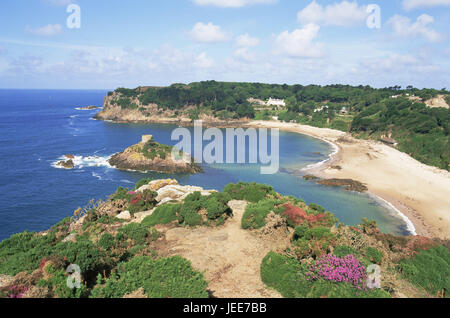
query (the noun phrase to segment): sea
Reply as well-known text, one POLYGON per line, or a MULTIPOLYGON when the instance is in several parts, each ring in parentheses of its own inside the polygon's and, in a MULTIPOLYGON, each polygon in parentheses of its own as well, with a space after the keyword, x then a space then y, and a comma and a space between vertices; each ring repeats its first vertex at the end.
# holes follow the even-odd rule
POLYGON ((321 205, 336 215, 340 222, 349 225, 359 225, 363 218, 376 221, 383 232, 399 235, 413 234, 410 224, 393 208, 386 202, 370 195, 347 191, 339 187, 327 187, 303 179, 304 168, 326 161, 335 150, 329 143, 308 136, 280 131, 280 171, 272 175, 260 174, 260 164, 203 164, 203 173, 193 175, 179 174, 172 175, 149 172, 123 171, 116 170, 108 164, 108 157, 140 141, 142 135, 152 134, 157 142, 174 145, 179 141, 171 139, 172 132, 179 127, 174 125, 152 124, 122 124, 94 120, 93 116, 100 110, 81 110, 80 107, 95 105, 101 106, 108 91, 102 90, 0 90, 0 241, 16 233, 26 231, 39 232, 47 229, 64 218, 72 215, 77 208, 87 205, 90 200, 105 199, 119 187, 133 188, 136 182, 143 178, 173 178, 183 185, 194 185, 209 189, 222 190, 228 183, 247 182, 257 182, 271 185, 278 192, 284 195, 293 195, 308 202, 321 205), (75 168, 71 170, 61 169, 55 164, 67 154, 75 155, 75 168))

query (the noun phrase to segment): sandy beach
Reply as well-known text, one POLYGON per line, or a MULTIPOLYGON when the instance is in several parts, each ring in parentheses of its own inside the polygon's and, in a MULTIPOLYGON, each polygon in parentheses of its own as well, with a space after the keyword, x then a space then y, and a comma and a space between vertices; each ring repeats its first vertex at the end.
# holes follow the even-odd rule
POLYGON ((380 142, 355 139, 350 135, 340 131, 290 123, 283 123, 275 121, 251 121, 247 127, 277 128, 281 130, 303 134, 324 140, 336 145, 339 149, 328 162, 316 167, 311 168, 307 173, 316 175, 322 178, 336 178, 357 180, 365 184, 368 188, 370 193, 388 202, 410 220, 414 226, 416 233, 424 236, 445 239, 450 239, 450 172, 422 164, 408 155, 380 142))

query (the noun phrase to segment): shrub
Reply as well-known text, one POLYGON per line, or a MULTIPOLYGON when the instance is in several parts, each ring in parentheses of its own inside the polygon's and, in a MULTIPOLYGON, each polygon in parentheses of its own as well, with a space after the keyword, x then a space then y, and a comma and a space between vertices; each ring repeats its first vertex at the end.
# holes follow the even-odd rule
POLYGON ((375 248, 369 247, 367 247, 366 251, 366 255, 369 261, 376 264, 381 264, 383 257, 383 253, 375 248))
POLYGON ((106 233, 102 235, 98 243, 98 247, 99 246, 106 250, 109 250, 115 246, 115 241, 114 236, 109 233, 106 233))
POLYGON ((280 255, 273 252, 270 252, 263 260, 261 266, 261 279, 267 286, 273 288, 281 293, 283 297, 289 298, 302 297, 305 293, 309 286, 306 280, 301 280, 301 265, 297 260, 280 255))
POLYGON ((177 216, 181 208, 182 204, 172 204, 168 203, 159 207, 149 216, 144 219, 141 224, 147 227, 151 227, 158 224, 167 224, 177 220, 177 216))
POLYGON ((39 268, 41 259, 51 255, 54 247, 57 242, 55 232, 51 232, 44 236, 28 232, 25 232, 16 234, 5 240, 0 243, 0 273, 14 276, 20 272, 26 271, 29 272, 39 268))
POLYGON ((314 280, 323 279, 337 283, 342 282, 351 284, 358 289, 362 290, 366 290, 366 280, 367 278, 365 268, 356 257, 352 255, 348 255, 342 258, 332 255, 328 255, 318 260, 310 269, 310 272, 306 274, 310 280, 314 280))
POLYGON ((337 246, 336 246, 333 252, 334 255, 341 258, 346 256, 349 255, 355 255, 357 256, 359 254, 355 249, 350 246, 343 245, 339 245, 337 246))
POLYGON ((206 290, 208 284, 204 279, 203 275, 193 269, 189 261, 178 256, 167 258, 162 258, 155 260, 147 256, 136 256, 128 262, 119 264, 118 268, 117 275, 111 275, 103 286, 96 286, 92 292, 91 297, 100 298, 122 298, 124 295, 143 288, 147 296, 153 298, 207 298, 208 294, 206 290))
POLYGON ((156 198, 158 194, 156 192, 149 190, 145 190, 143 193, 139 192, 135 194, 132 194, 132 195, 130 199, 130 204, 128 209, 131 214, 134 214, 139 212, 151 210, 156 204, 156 198))
POLYGON ((204 208, 207 212, 207 219, 210 221, 222 222, 227 215, 231 214, 231 209, 226 205, 230 199, 228 195, 220 193, 213 193, 207 196, 202 196, 200 192, 195 192, 187 196, 179 212, 178 217, 179 223, 184 225, 193 226, 201 225, 204 221, 202 217, 198 212, 204 208))
POLYGON ((255 183, 245 183, 241 182, 236 184, 229 184, 224 188, 223 193, 228 194, 231 199, 238 200, 243 200, 255 203, 260 201, 265 198, 269 195, 274 195, 276 194, 271 186, 263 185, 255 183))
POLYGON ((325 208, 322 207, 322 206, 312 203, 313 204, 309 204, 309 208, 316 212, 320 213, 324 213, 325 212, 325 208))
POLYGON ((136 183, 135 190, 137 190, 141 187, 148 184, 153 180, 149 178, 145 178, 140 180, 136 183))
POLYGON ((274 210, 275 201, 271 199, 265 199, 255 203, 251 204, 246 207, 241 223, 243 229, 258 229, 262 227, 266 224, 266 218, 269 213, 274 210))
POLYGON ((60 270, 56 270, 51 266, 46 266, 46 271, 52 276, 47 280, 43 279, 39 281, 38 286, 41 287, 48 287, 51 292, 59 298, 81 298, 87 296, 87 289, 85 284, 80 283, 80 288, 69 288, 67 285, 68 275, 64 269, 60 270))
POLYGON ((123 234, 125 240, 129 239, 133 240, 136 245, 143 244, 147 241, 147 239, 149 236, 149 231, 148 227, 138 223, 131 223, 119 229, 118 232, 119 233, 123 234))
POLYGON ((337 283, 323 278, 318 278, 317 280, 313 280, 306 275, 308 271, 305 265, 301 265, 297 260, 271 252, 263 259, 261 266, 261 277, 263 282, 268 286, 275 289, 281 293, 283 297, 292 298, 317 298, 321 297, 338 298, 385 298, 391 296, 386 291, 378 289, 369 290, 365 291, 354 288, 353 284, 342 282, 337 283))
POLYGON ((70 264, 75 264, 79 266, 83 275, 89 279, 95 273, 104 269, 108 269, 110 265, 105 253, 90 241, 86 239, 79 239, 76 243, 70 242, 58 243, 55 247, 54 254, 62 256, 70 264))
POLYGON ((448 298, 450 286, 450 252, 445 246, 439 246, 431 249, 421 251, 412 258, 401 260, 398 266, 398 269, 404 276, 407 280, 414 284, 423 288, 435 296, 439 292, 444 292, 444 296, 448 298))
POLYGON ((121 200, 125 200, 129 201, 131 197, 131 196, 129 193, 129 189, 127 188, 119 187, 116 191, 111 197, 111 201, 121 200))
POLYGON ((303 238, 306 236, 309 230, 309 227, 306 225, 300 225, 295 228, 294 235, 293 239, 296 240, 303 238))

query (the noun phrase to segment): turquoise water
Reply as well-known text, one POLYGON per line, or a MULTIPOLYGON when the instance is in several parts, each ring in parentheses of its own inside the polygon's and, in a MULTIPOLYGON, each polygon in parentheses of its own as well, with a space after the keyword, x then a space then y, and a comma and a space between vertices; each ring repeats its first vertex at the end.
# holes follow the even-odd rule
POLYGON ((271 184, 280 194, 297 196, 309 203, 317 203, 334 213, 341 222, 350 225, 358 225, 363 217, 377 221, 383 232, 404 235, 408 234, 406 223, 395 215, 393 211, 385 207, 367 195, 344 191, 340 188, 323 186, 302 179, 301 175, 287 173, 294 168, 298 171, 303 167, 325 160, 332 149, 328 143, 299 134, 280 132, 280 172, 274 175, 260 175, 259 165, 203 165, 204 173, 193 175, 170 175, 121 171, 108 167, 106 161, 108 157, 139 141, 142 134, 152 134, 158 142, 175 145, 170 138, 175 125, 158 125, 117 124, 91 120, 96 111, 78 111, 75 107, 91 105, 101 105, 107 91, 45 90, 0 90, 0 163, 3 170, 0 176, 0 240, 25 230, 43 231, 72 213, 78 206, 86 204, 92 198, 103 199, 115 191, 118 186, 133 187, 134 183, 144 177, 159 178, 175 178, 183 185, 197 185, 209 189, 221 190, 228 183, 243 181, 271 184), (53 164, 62 156, 69 153, 77 156, 77 167, 72 170, 56 169, 53 164))

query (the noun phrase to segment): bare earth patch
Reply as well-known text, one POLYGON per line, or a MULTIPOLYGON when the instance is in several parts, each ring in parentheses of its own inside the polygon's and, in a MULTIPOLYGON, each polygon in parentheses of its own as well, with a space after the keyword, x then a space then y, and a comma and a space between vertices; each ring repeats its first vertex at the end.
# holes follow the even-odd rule
POLYGON ((226 222, 224 226, 217 227, 181 228, 174 228, 167 230, 165 240, 164 249, 168 250, 170 255, 179 255, 190 260, 194 268, 204 272, 206 279, 210 282, 209 287, 213 297, 226 298, 278 298, 282 296, 276 291, 268 289, 261 280, 260 273, 260 266, 263 258, 272 250, 276 251, 286 246, 289 239, 287 234, 263 236, 260 232, 244 230, 241 227, 241 220, 247 203, 243 201, 230 201, 229 205, 233 211, 233 217, 226 222))

